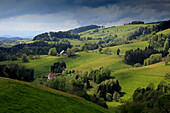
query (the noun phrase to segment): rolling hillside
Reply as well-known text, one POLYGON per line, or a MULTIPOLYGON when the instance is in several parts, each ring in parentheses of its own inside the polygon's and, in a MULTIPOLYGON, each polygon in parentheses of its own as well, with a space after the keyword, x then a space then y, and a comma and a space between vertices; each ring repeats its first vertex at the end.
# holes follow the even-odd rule
POLYGON ((29 62, 28 63, 24 63, 20 60, 14 61, 6 61, 0 62, 0 64, 7 64, 14 63, 21 64, 27 67, 28 68, 33 68, 35 72, 35 78, 37 78, 40 76, 47 76, 50 72, 50 67, 53 63, 58 61, 62 61, 66 62, 67 68, 72 69, 78 69, 84 71, 92 69, 97 69, 101 67, 107 67, 113 70, 121 69, 126 68, 130 68, 133 66, 129 65, 128 65, 122 62, 123 58, 124 57, 118 57, 116 54, 117 49, 119 48, 120 50, 120 55, 124 55, 125 53, 125 51, 132 49, 137 49, 138 47, 143 49, 149 44, 146 42, 139 42, 135 43, 116 46, 110 47, 111 51, 112 50, 113 55, 109 55, 103 54, 98 53, 98 50, 90 51, 88 53, 84 52, 80 52, 78 53, 73 57, 69 58, 66 56, 61 57, 49 56, 41 56, 41 58, 39 59, 29 60, 29 62))
POLYGON ((85 113, 96 113, 100 112, 107 113, 107 109, 105 109, 97 105, 87 101, 79 97, 72 95, 59 91, 48 88, 43 86, 25 82, 0 77, 0 112, 3 113, 7 112, 10 113, 10 112, 15 113, 22 113, 20 112, 28 113, 32 112, 33 113, 45 113, 49 112, 54 113, 73 113, 71 112, 78 113, 82 112, 85 113))
POLYGON ((157 33, 159 35, 160 34, 169 35, 170 33, 170 28, 165 30, 164 30, 157 33))
MULTIPOLYGON (((166 73, 170 73, 170 61, 168 65, 165 65, 164 62, 159 62, 161 63, 158 63, 151 65, 137 68, 125 69, 118 70, 114 72, 113 71, 111 76, 112 76, 119 80, 119 82, 122 88, 122 90, 121 90, 124 94, 124 96, 120 98, 124 100, 131 99, 132 99, 132 94, 133 94, 135 89, 139 87, 144 88, 150 84, 150 83, 154 83, 154 86, 157 86, 161 81, 165 81, 165 77, 166 73)), ((118 102, 112 101, 114 102, 109 102, 107 103, 109 107, 110 110, 114 110, 120 103, 118 102)))
POLYGON ((83 32, 82 32, 78 34, 82 36, 80 37, 91 37, 95 39, 98 38, 102 38, 112 35, 112 36, 117 35, 117 39, 119 39, 125 37, 125 35, 127 35, 129 33, 133 32, 137 29, 141 27, 145 27, 149 25, 142 24, 138 24, 140 25, 125 25, 113 27, 101 29, 97 30, 99 31, 97 32, 94 30, 90 30, 83 32))

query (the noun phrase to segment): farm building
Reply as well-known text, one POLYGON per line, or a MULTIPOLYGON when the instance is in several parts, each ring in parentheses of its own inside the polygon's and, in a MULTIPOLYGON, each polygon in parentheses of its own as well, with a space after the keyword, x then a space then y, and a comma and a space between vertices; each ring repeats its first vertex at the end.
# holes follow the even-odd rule
POLYGON ((64 50, 63 49, 60 53, 60 55, 67 55, 67 52, 64 50))
POLYGON ((48 80, 50 80, 54 78, 56 78, 57 74, 58 73, 50 73, 48 76, 48 80))

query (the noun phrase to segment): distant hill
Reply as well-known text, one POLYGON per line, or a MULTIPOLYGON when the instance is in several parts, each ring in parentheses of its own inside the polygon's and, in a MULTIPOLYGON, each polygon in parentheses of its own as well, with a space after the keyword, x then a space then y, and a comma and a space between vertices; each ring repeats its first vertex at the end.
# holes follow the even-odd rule
POLYGON ((92 25, 88 25, 90 26, 86 26, 73 29, 69 30, 69 32, 74 33, 78 33, 83 32, 88 30, 95 29, 103 27, 104 26, 92 25))
POLYGON ((0 40, 23 40, 23 38, 19 37, 0 37, 0 40))
POLYGON ((53 113, 73 113, 71 112, 77 113, 81 113, 79 112, 86 113, 108 113, 107 109, 103 108, 102 107, 90 102, 85 100, 82 98, 56 90, 39 85, 38 85, 31 83, 15 80, 0 77, 0 101, 1 99, 0 106, 1 112, 6 113, 4 112, 21 113, 21 112, 28 113, 39 113, 37 112, 46 113, 48 112, 53 113))

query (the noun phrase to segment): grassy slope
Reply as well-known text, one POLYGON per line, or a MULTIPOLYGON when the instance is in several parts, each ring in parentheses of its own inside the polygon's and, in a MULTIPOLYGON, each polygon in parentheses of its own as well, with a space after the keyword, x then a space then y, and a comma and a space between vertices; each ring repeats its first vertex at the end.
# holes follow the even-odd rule
POLYGON ((159 35, 160 34, 169 35, 170 33, 170 28, 165 30, 164 30, 157 33, 159 35))
POLYGON ((123 36, 129 34, 127 33, 133 32, 138 28, 142 26, 144 27, 148 25, 144 25, 140 24, 141 25, 125 25, 114 27, 103 29, 99 29, 99 32, 97 32, 93 33, 94 30, 89 30, 84 32, 78 33, 83 37, 85 36, 86 37, 99 38, 103 38, 110 35, 114 36, 115 34, 119 37, 117 38, 122 38, 123 36))
POLYGON ((96 50, 92 52, 87 53, 85 52, 80 52, 76 54, 76 56, 69 58, 65 56, 61 57, 56 57, 40 56, 43 58, 39 59, 29 60, 29 62, 27 63, 22 63, 21 60, 15 61, 8 61, 0 62, 0 64, 5 64, 14 63, 21 64, 27 67, 28 68, 33 68, 35 72, 35 76, 36 78, 39 76, 47 76, 50 72, 50 67, 54 62, 61 61, 65 61, 67 66, 67 68, 73 69, 77 69, 85 71, 85 70, 96 69, 102 67, 107 67, 113 70, 133 67, 130 65, 125 64, 122 62, 122 58, 119 58, 116 54, 117 48, 120 48, 120 54, 124 54, 125 51, 131 49, 136 49, 137 47, 144 48, 149 43, 145 42, 140 42, 136 43, 128 44, 118 46, 110 47, 112 51, 113 55, 99 54, 96 50))
POLYGON ((27 113, 33 112, 38 113, 45 113, 49 112, 54 113, 54 112, 61 113, 61 112, 66 113, 72 113, 70 112, 79 113, 81 112, 86 113, 90 113, 107 112, 109 111, 97 105, 87 101, 79 97, 62 92, 38 85, 33 84, 15 80, 4 78, 0 78, 0 112, 5 112, 12 113, 16 112, 18 113, 22 112, 27 113))
MULTIPOLYGON (((113 72, 111 76, 113 76, 117 79, 118 79, 120 84, 122 88, 122 92, 127 93, 120 99, 127 99, 132 98, 132 95, 134 91, 137 87, 145 87, 149 85, 149 83, 154 83, 155 87, 156 86, 163 80, 165 80, 164 77, 167 72, 170 72, 170 61, 168 65, 164 65, 164 64, 165 63, 161 62, 159 63, 158 63, 148 66, 138 68, 124 69, 113 72)), ((120 104, 121 103, 113 102, 108 102, 108 104, 110 108, 110 110, 114 109, 116 106, 120 104)))

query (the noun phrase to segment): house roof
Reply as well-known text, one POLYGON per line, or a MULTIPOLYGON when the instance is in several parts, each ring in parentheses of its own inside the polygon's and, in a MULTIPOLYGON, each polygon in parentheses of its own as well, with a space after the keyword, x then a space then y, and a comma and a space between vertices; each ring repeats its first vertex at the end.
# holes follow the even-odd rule
POLYGON ((53 78, 57 76, 57 73, 50 73, 48 76, 48 77, 53 78))
POLYGON ((66 52, 67 51, 63 50, 59 53, 61 54, 66 53, 66 52))

